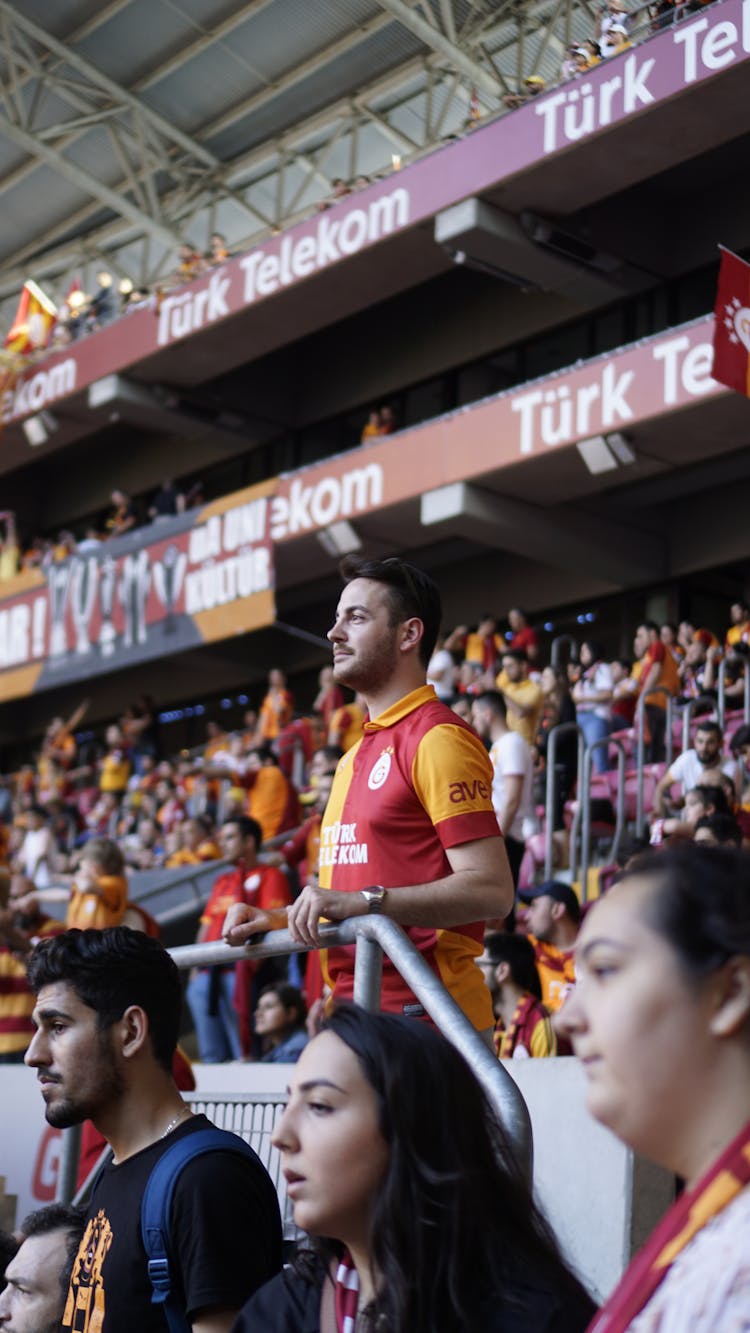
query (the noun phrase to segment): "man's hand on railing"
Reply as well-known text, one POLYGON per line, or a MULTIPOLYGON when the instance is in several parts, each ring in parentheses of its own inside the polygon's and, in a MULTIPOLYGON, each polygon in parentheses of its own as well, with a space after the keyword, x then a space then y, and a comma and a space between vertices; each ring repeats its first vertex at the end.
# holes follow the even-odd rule
POLYGON ((339 921, 366 913, 367 905, 361 895, 324 890, 308 884, 289 908, 270 912, 241 903, 235 904, 230 908, 223 926, 223 937, 229 945, 238 946, 252 941, 253 937, 271 930, 287 927, 294 940, 312 947, 318 947, 321 918, 331 921, 339 921))

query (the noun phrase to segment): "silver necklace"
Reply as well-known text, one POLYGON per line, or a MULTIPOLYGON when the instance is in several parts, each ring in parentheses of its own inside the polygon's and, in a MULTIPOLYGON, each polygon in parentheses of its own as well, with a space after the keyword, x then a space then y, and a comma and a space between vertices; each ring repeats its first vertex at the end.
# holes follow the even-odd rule
POLYGON ((192 1114, 189 1105, 183 1104, 181 1111, 176 1115, 168 1125, 161 1136, 162 1139, 166 1137, 178 1124, 182 1118, 186 1115, 192 1114))

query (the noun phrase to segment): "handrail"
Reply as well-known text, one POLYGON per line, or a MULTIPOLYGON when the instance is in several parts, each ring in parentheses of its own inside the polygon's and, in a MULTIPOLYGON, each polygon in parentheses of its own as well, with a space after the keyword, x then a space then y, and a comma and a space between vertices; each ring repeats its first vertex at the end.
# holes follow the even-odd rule
MULTIPOLYGON (((636 760, 637 773, 636 794, 636 833, 639 838, 643 837, 645 829, 644 804, 645 723, 645 711, 646 695, 642 691, 637 703, 635 716, 637 741, 636 760)), ((663 694, 666 698, 666 757, 667 767, 671 765, 673 754, 673 736, 672 731, 673 709, 673 700, 671 692, 664 686, 656 685, 648 690, 649 698, 654 694, 663 694)))
POLYGON ((552 641, 550 657, 550 662, 551 666, 557 668, 560 664, 560 646, 566 643, 570 645, 569 661, 574 662, 578 660, 578 641, 573 635, 567 634, 557 635, 552 641))
MULTIPOLYGON (((557 751, 558 737, 575 731, 578 737, 577 774, 582 773, 585 741, 582 730, 576 722, 567 722, 558 724, 550 730, 547 741, 546 764, 547 762, 545 801, 545 881, 553 878, 554 862, 554 814, 556 791, 556 774, 555 763, 557 751)), ((574 820, 574 831, 570 844, 574 844, 577 827, 574 820)))
POLYGON ((718 666, 717 683, 717 716, 719 725, 723 731, 726 706, 726 681, 727 659, 723 657, 718 666))
POLYGON ((588 880, 591 834, 591 781, 593 754, 595 750, 612 745, 617 749, 617 777, 618 781, 615 812, 615 829, 612 845, 612 860, 616 859, 625 826, 625 778, 626 754, 624 744, 615 736, 606 736, 596 740, 585 749, 580 801, 582 808, 582 841, 580 881, 581 885, 581 900, 584 904, 588 898, 588 880))
MULTIPOLYGON (((229 860, 223 859, 201 862, 188 868, 185 874, 145 890, 132 900, 136 905, 145 902, 167 890, 179 888, 184 884, 191 884, 194 890, 193 897, 196 901, 201 896, 195 883, 196 877, 210 871, 222 871, 232 864, 229 860)), ((153 871, 133 872, 142 874, 164 872, 170 875, 171 869, 162 865, 153 867, 153 871)))
MULTIPOLYGON (((723 732, 726 714, 726 672, 728 663, 725 658, 719 663, 717 684, 718 700, 718 706, 717 710, 718 720, 723 732)), ((747 664, 743 664, 743 680, 744 684, 743 707, 743 719, 746 724, 750 721, 750 671, 747 664)))
MULTIPOLYGON (((467 1061, 496 1108, 511 1138, 521 1166, 530 1182, 533 1162, 531 1122, 526 1104, 517 1085, 488 1047, 401 927, 386 917, 372 915, 321 927, 319 948, 356 944, 357 950, 355 961, 354 994, 356 1002, 371 1010, 379 1009, 380 987, 377 972, 385 952, 431 1018, 467 1061)), ((308 951, 309 946, 292 939, 288 930, 270 931, 257 943, 244 948, 232 948, 223 941, 176 947, 169 951, 178 967, 185 969, 227 964, 242 959, 256 960, 308 951)))
POLYGON ((702 694, 697 697, 689 699, 682 712, 682 748, 684 752, 690 749, 690 725, 694 713, 698 706, 709 704, 712 712, 716 712, 716 698, 706 694, 702 694))

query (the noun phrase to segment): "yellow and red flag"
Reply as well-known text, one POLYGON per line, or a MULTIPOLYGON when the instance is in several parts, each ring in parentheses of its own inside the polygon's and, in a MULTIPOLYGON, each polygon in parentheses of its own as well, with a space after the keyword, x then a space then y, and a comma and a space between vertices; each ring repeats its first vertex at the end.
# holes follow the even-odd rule
POLYGON ((745 396, 750 397, 750 264, 721 246, 721 260, 715 307, 715 318, 713 344, 714 354, 712 373, 714 379, 745 396))
POLYGON ((34 351, 47 346, 57 314, 56 306, 46 294, 31 280, 27 280, 22 290, 15 318, 4 344, 7 351, 21 355, 26 355, 34 351))

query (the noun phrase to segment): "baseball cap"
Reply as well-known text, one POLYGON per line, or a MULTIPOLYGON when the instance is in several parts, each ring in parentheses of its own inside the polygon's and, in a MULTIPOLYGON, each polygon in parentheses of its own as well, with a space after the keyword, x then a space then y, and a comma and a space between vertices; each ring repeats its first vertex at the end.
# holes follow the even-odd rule
POLYGON ((572 920, 578 925, 581 918, 581 909, 579 901, 571 886, 561 881, 549 880, 535 886, 519 891, 518 896, 524 904, 542 896, 548 896, 555 901, 563 904, 572 920))

